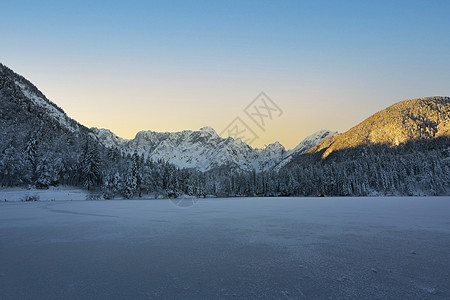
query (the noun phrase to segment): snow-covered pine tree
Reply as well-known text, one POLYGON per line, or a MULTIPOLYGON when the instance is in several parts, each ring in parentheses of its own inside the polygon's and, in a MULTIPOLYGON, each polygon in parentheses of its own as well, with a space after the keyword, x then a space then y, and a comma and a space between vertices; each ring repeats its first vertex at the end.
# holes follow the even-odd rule
POLYGON ((138 184, 140 184, 140 177, 138 173, 139 165, 139 157, 137 153, 138 152, 135 152, 132 157, 131 162, 131 166, 128 173, 127 174, 125 184, 124 196, 128 199, 132 198, 138 188, 138 184))
POLYGON ((38 145, 38 141, 35 135, 31 135, 26 144, 25 147, 24 151, 25 159, 30 166, 31 175, 30 178, 33 183, 35 183, 38 178, 37 171, 37 157, 38 145))
POLYGON ((36 182, 35 181, 36 187, 36 188, 41 189, 48 189, 49 186, 52 182, 52 169, 51 162, 45 157, 44 157, 38 162, 37 167, 37 172, 38 176, 36 182))
POLYGON ((13 146, 9 146, 1 153, 0 158, 0 174, 1 186, 12 186, 22 184, 26 175, 25 161, 24 160, 22 151, 17 151, 13 146))
POLYGON ((82 184, 89 190, 93 187, 98 186, 101 182, 101 163, 99 151, 97 147, 87 139, 82 153, 80 157, 80 168, 82 184))

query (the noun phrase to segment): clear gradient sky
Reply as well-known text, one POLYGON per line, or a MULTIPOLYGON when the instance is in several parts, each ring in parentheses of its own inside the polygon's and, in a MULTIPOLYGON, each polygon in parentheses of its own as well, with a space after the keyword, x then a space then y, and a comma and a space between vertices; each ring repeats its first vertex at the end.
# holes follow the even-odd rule
POLYGON ((73 118, 85 125, 108 128, 120 136, 131 139, 139 130, 170 131, 196 129, 208 125, 221 132, 261 91, 265 91, 283 110, 284 114, 267 125, 267 130, 251 145, 260 147, 278 140, 288 148, 294 147, 302 138, 322 128, 344 131, 376 112, 400 100, 435 95, 450 96, 450 1, 196 1, 128 1, 0 0, 0 61, 30 80, 51 100, 60 106, 73 118))

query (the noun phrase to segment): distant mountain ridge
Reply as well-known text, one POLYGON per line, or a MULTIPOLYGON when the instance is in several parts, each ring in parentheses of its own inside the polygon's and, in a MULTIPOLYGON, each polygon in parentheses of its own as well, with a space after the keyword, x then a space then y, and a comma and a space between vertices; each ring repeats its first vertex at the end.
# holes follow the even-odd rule
POLYGON ((307 138, 292 150, 286 151, 284 147, 278 142, 273 143, 262 149, 255 149, 238 139, 220 137, 212 127, 204 127, 197 131, 186 130, 179 132, 166 132, 140 131, 134 139, 128 140, 120 138, 108 129, 91 128, 92 132, 96 135, 101 143, 106 147, 114 147, 125 153, 130 154, 136 153, 145 157, 150 157, 153 161, 163 160, 182 168, 195 168, 202 171, 206 171, 223 167, 248 171, 254 170, 258 172, 270 170, 293 154, 305 152, 325 138, 333 133, 328 130, 323 130, 307 138))

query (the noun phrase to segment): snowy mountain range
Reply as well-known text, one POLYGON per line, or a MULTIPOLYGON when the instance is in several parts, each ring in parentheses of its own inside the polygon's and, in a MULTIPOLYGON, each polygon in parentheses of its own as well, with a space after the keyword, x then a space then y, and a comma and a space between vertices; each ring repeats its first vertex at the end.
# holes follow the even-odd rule
MULTIPOLYGON (((118 149, 120 152, 131 155, 136 153, 152 160, 168 162, 180 168, 191 168, 203 171, 225 168, 234 170, 262 172, 273 169, 278 171, 305 153, 323 153, 323 159, 333 151, 366 145, 379 144, 394 146, 419 138, 430 138, 449 135, 449 97, 423 98, 403 101, 373 115, 360 124, 341 134, 328 130, 321 130, 307 137, 293 149, 287 151, 280 143, 276 142, 261 149, 253 148, 239 139, 220 137, 212 127, 204 127, 196 131, 167 132, 141 131, 137 133, 134 139, 122 139, 107 129, 87 128, 67 116, 62 109, 48 99, 30 82, 0 63, 0 85, 2 101, 1 119, 3 132, 15 134, 4 134, 4 146, 24 147, 17 141, 29 139, 32 135, 48 135, 52 142, 47 142, 49 149, 56 139, 72 141, 89 138, 97 141, 101 147, 118 149), (38 132, 40 128, 52 129, 52 131, 38 132)), ((82 143, 69 142, 68 146, 74 145, 73 151, 77 151, 82 143)))
MULTIPOLYGON (((107 148, 117 148, 121 153, 130 154, 137 153, 153 160, 168 162, 180 168, 192 168, 202 171, 223 168, 235 170, 260 172, 278 166, 284 165, 285 160, 290 160, 292 156, 305 152, 333 133, 328 130, 322 130, 308 137, 295 148, 288 151, 278 142, 273 143, 262 149, 253 148, 239 139, 227 138, 220 137, 215 130, 210 127, 204 127, 196 131, 187 130, 179 132, 165 132, 143 131, 138 132, 134 139, 122 139, 107 129, 87 128, 72 119, 59 107, 48 99, 29 81, 5 66, 0 64, 0 71, 1 79, 0 86, 3 100, 2 119, 11 121, 15 118, 20 118, 15 121, 3 123, 4 132, 18 132, 13 136, 23 136, 21 140, 26 141, 33 135, 55 135, 45 139, 50 148, 56 138, 61 139, 78 140, 81 134, 85 140, 88 136, 98 140, 99 144, 107 148), (53 131, 40 131, 39 128, 53 128, 53 131)), ((20 148, 25 147, 17 143, 16 147, 20 148)), ((14 138, 9 134, 7 138, 14 138)), ((7 140, 4 144, 8 144, 7 140)))
POLYGON ((137 153, 155 161, 163 160, 182 168, 193 168, 204 171, 225 167, 247 171, 255 170, 257 172, 268 170, 274 167, 283 165, 294 156, 305 152, 329 136, 335 133, 328 130, 321 130, 308 137, 293 149, 288 151, 278 142, 273 143, 262 149, 253 148, 239 139, 227 138, 220 137, 212 127, 204 127, 197 131, 186 130, 181 132, 165 132, 143 131, 139 132, 134 139, 128 140, 119 137, 107 129, 91 128, 92 132, 96 135, 101 144, 108 148, 114 147, 127 154, 137 153))
POLYGON ((0 63, 0 186, 19 186, 32 185, 39 188, 61 185, 77 186, 100 191, 105 199, 111 199, 118 195, 129 198, 147 193, 159 193, 166 197, 177 197, 180 193, 192 196, 209 195, 223 196, 262 195, 268 196, 285 195, 368 195, 373 193, 407 195, 431 194, 436 196, 449 194, 450 170, 450 97, 432 97, 401 101, 375 114, 341 135, 328 130, 321 130, 309 136, 293 149, 287 151, 278 141, 261 149, 255 149, 238 139, 220 137, 213 128, 205 127, 195 131, 167 132, 140 131, 133 140, 122 139, 107 129, 88 128, 67 116, 63 110, 49 100, 33 84, 0 63))

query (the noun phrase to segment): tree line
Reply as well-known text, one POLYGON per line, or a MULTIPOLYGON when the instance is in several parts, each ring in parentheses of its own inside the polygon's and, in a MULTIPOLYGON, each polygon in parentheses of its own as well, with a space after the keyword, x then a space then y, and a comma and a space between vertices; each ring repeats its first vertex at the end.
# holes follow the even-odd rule
POLYGON ((252 196, 351 196, 384 195, 443 195, 449 193, 450 179, 450 147, 449 138, 418 141, 396 147, 380 146, 368 146, 336 151, 324 160, 320 158, 321 153, 301 155, 279 171, 247 172, 226 167, 204 172, 193 169, 183 169, 163 161, 155 161, 143 155, 122 153, 116 148, 106 148, 99 144, 94 135, 85 134, 77 141, 66 135, 54 136, 51 143, 42 130, 37 130, 22 143, 12 143, 3 149, 0 161, 0 186, 33 186, 37 188, 45 189, 51 186, 64 185, 83 187, 92 192, 99 193, 106 199, 121 197, 129 199, 151 194, 168 198, 186 195, 198 197, 214 196, 221 197, 252 196))

